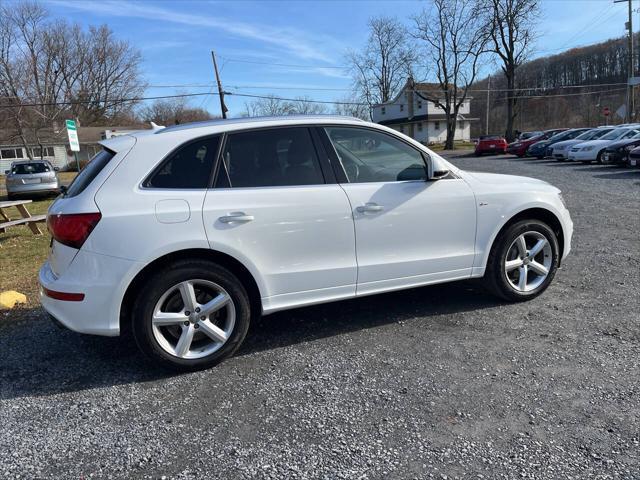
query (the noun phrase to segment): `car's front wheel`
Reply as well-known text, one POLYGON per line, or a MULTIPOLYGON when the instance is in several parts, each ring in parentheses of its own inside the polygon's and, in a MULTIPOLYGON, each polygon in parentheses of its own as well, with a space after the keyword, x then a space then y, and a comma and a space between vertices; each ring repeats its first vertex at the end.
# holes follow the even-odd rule
POLYGON ((234 353, 245 337, 250 321, 250 301, 245 289, 239 280, 228 270, 212 262, 186 260, 177 262, 159 271, 149 279, 141 290, 134 304, 132 324, 134 337, 140 349, 153 360, 167 367, 182 370, 196 370, 213 366, 234 353))
POLYGON ((493 293, 509 301, 522 301, 531 299, 542 293, 549 285, 555 276, 559 259, 559 247, 556 235, 548 225, 540 221, 531 219, 520 221, 510 226, 496 238, 489 257, 485 276, 488 286, 493 293))

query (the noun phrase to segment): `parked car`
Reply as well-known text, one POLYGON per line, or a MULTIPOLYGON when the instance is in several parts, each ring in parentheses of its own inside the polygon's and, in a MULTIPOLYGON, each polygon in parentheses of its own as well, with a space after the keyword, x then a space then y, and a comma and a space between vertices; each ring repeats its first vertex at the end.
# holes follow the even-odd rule
POLYGON ((556 134, 546 140, 539 141, 532 144, 528 147, 526 154, 540 159, 550 156, 552 151, 550 147, 559 142, 572 139, 589 130, 589 128, 578 128, 574 129, 570 129, 556 134))
POLYGON ((602 162, 601 157, 605 148, 614 142, 630 138, 639 133, 640 129, 631 127, 625 127, 621 128, 616 128, 597 139, 589 140, 575 145, 569 150, 568 161, 579 161, 585 163, 592 163, 593 161, 602 162))
POLYGON ((630 167, 640 167, 640 147, 635 148, 629 152, 627 159, 627 165, 630 167))
POLYGON ((615 142, 612 143, 605 148, 601 156, 601 163, 606 164, 618 164, 627 165, 629 152, 638 146, 640 146, 640 133, 630 138, 615 142))
POLYGON ((8 199, 11 199, 19 195, 24 196, 36 194, 55 193, 59 193, 59 181, 56 172, 58 169, 45 160, 26 160, 12 162, 10 169, 5 171, 6 176, 5 180, 8 199))
POLYGON ((521 133, 517 136, 517 140, 527 140, 534 137, 537 137, 543 134, 543 131, 531 131, 527 132, 523 132, 521 133))
POLYGON ((598 127, 589 130, 579 135, 575 138, 571 140, 565 140, 557 143, 552 146, 552 157, 559 161, 564 161, 568 159, 568 153, 573 146, 588 140, 597 139, 612 131, 615 127, 598 127))
POLYGON ((523 157, 527 154, 527 150, 529 146, 537 142, 549 139, 554 135, 568 129, 551 129, 543 132, 537 136, 530 137, 524 140, 519 140, 508 145, 505 153, 516 155, 519 157, 523 157))
POLYGON ((525 301, 540 295, 549 285, 559 265, 570 251, 573 225, 559 190, 546 182, 530 178, 462 171, 419 143, 387 127, 345 117, 319 116, 282 117, 221 120, 179 125, 144 133, 133 133, 103 141, 104 148, 50 207, 47 220, 53 238, 49 258, 39 272, 42 306, 63 325, 78 332, 114 336, 129 327, 143 352, 166 366, 189 370, 211 366, 232 354, 243 341, 251 318, 296 307, 455 280, 482 278, 491 291, 509 301, 525 301))
POLYGON ((498 135, 487 135, 479 137, 475 147, 475 155, 480 156, 486 153, 505 153, 507 145, 507 142, 505 138, 498 135))

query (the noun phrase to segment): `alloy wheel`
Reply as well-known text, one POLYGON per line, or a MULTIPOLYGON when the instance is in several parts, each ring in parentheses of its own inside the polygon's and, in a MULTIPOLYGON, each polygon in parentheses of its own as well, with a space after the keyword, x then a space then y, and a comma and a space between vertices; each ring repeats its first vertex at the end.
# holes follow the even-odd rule
POLYGON ((519 292, 529 292, 534 290, 540 286, 546 279, 552 267, 553 257, 551 245, 549 241, 542 233, 535 231, 528 231, 518 236, 512 243, 507 252, 504 264, 504 270, 507 279, 512 288, 519 292))
POLYGON ((182 282, 170 288, 160 298, 153 309, 152 328, 154 337, 162 349, 171 355, 185 359, 195 359, 207 356, 220 349, 230 337, 234 329, 236 312, 232 298, 226 290, 216 283, 206 280, 195 279, 182 282))

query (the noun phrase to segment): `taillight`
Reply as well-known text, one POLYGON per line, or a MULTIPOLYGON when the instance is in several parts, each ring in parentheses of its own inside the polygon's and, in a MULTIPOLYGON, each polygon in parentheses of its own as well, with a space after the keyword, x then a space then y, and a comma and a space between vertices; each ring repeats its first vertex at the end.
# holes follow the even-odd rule
POLYGON ((95 213, 69 214, 50 214, 47 218, 47 227, 53 238, 57 241, 73 248, 80 249, 101 218, 101 213, 95 213))

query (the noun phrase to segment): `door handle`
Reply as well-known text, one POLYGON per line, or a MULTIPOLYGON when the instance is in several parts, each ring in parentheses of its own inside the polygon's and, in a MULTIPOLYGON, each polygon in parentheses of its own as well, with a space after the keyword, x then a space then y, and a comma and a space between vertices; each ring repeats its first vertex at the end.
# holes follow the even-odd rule
POLYGON ((373 202, 369 202, 362 206, 359 206, 356 208, 357 212, 362 213, 374 213, 379 212, 384 210, 384 207, 373 202))
POLYGON ((254 215, 247 215, 243 212, 233 212, 225 216, 219 217, 219 222, 227 224, 234 223, 238 222, 239 223, 249 222, 254 220, 254 215))

